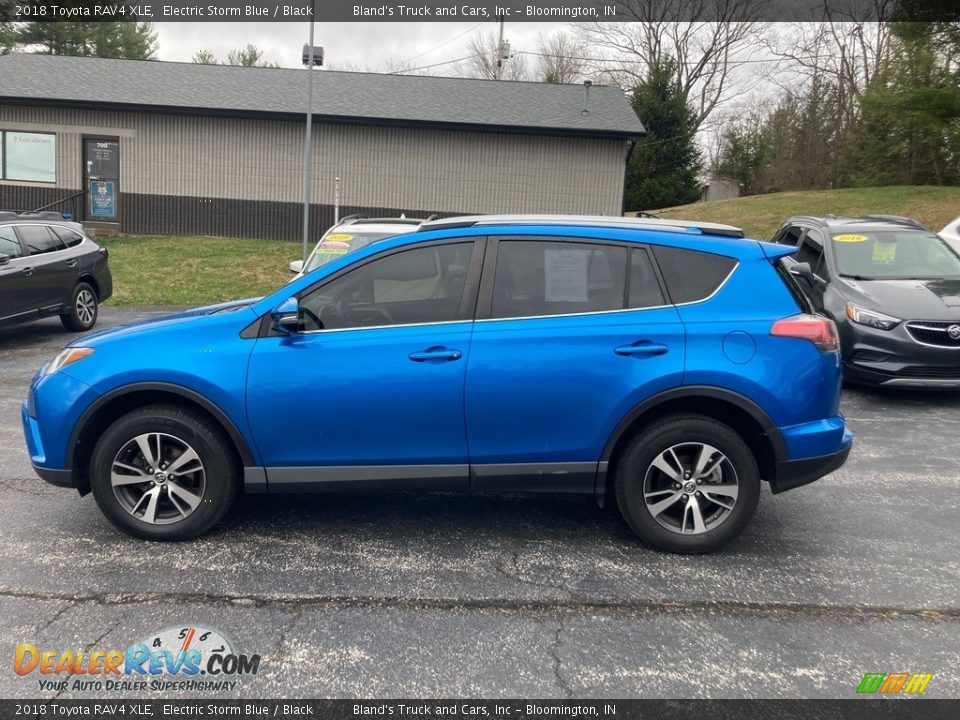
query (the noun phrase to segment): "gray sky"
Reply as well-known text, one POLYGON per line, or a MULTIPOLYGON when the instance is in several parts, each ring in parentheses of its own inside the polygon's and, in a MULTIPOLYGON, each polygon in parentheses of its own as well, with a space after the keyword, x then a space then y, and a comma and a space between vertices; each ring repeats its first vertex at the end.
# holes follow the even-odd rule
MULTIPOLYGON (((466 43, 477 32, 497 32, 497 24, 494 20, 481 23, 420 23, 414 22, 392 23, 317 23, 315 29, 315 44, 325 47, 326 62, 335 66, 350 65, 351 69, 383 71, 390 62, 404 61, 417 57, 414 65, 429 65, 467 56, 466 43)), ((222 61, 230 50, 252 43, 265 51, 265 59, 285 67, 301 67, 300 55, 302 46, 308 41, 309 23, 260 23, 164 22, 153 25, 158 35, 159 59, 170 61, 190 61, 195 50, 209 49, 222 61)), ((561 23, 524 23, 506 24, 505 36, 515 50, 534 50, 538 32, 552 32, 566 26, 561 23)), ((452 65, 430 69, 431 74, 448 74, 452 65)))

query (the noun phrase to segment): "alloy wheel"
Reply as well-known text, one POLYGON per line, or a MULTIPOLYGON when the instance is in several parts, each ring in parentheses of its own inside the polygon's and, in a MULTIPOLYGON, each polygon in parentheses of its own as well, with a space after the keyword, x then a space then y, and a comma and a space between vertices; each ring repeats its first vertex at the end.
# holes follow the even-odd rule
POLYGON ((90 290, 83 288, 77 295, 75 307, 77 317, 84 326, 89 325, 94 321, 96 310, 96 299, 90 290))
POLYGON ((735 469, 727 457, 718 449, 705 443, 690 442, 673 445, 661 453, 652 461, 645 474, 643 486, 644 502, 649 513, 660 525, 678 534, 703 534, 716 528, 729 517, 736 504, 739 493, 739 483, 735 469))
POLYGON ((130 514, 140 520, 152 524, 169 524, 181 521, 192 514, 202 503, 206 484, 206 477, 203 464, 197 452, 185 440, 166 433, 152 432, 138 435, 123 445, 115 457, 111 466, 110 479, 114 494, 121 506, 130 514))

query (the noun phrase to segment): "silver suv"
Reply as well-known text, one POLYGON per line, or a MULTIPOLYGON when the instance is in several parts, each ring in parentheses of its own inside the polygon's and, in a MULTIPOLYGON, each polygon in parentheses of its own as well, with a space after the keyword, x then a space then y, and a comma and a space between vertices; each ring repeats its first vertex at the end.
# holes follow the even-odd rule
MULTIPOLYGON (((425 220, 405 217, 393 218, 369 218, 358 215, 352 215, 344 218, 326 231, 305 262, 298 260, 290 262, 290 271, 295 274, 295 279, 350 252, 387 238, 414 232, 425 220)), ((436 219, 434 215, 426 220, 436 219)))

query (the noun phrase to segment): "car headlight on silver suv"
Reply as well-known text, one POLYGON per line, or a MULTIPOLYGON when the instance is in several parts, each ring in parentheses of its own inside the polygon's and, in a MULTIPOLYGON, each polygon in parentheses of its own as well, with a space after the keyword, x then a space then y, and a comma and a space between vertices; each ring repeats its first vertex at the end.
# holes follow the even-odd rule
POLYGON ((848 318, 853 322, 876 329, 883 330, 890 330, 900 324, 901 320, 897 318, 874 311, 863 308, 849 302, 846 306, 846 313, 848 318))
POLYGON ((93 348, 83 347, 68 347, 62 351, 47 365, 44 376, 51 374, 91 355, 95 352, 93 348))

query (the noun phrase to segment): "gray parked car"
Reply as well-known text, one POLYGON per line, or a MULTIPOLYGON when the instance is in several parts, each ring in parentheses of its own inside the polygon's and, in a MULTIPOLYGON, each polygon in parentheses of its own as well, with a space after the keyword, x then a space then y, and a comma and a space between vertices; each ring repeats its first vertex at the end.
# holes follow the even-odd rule
POLYGON ((29 321, 58 314, 65 328, 75 332, 89 330, 96 322, 99 304, 112 295, 112 278, 108 265, 107 250, 90 238, 78 223, 66 221, 57 213, 24 213, 0 212, 0 325, 29 321))

